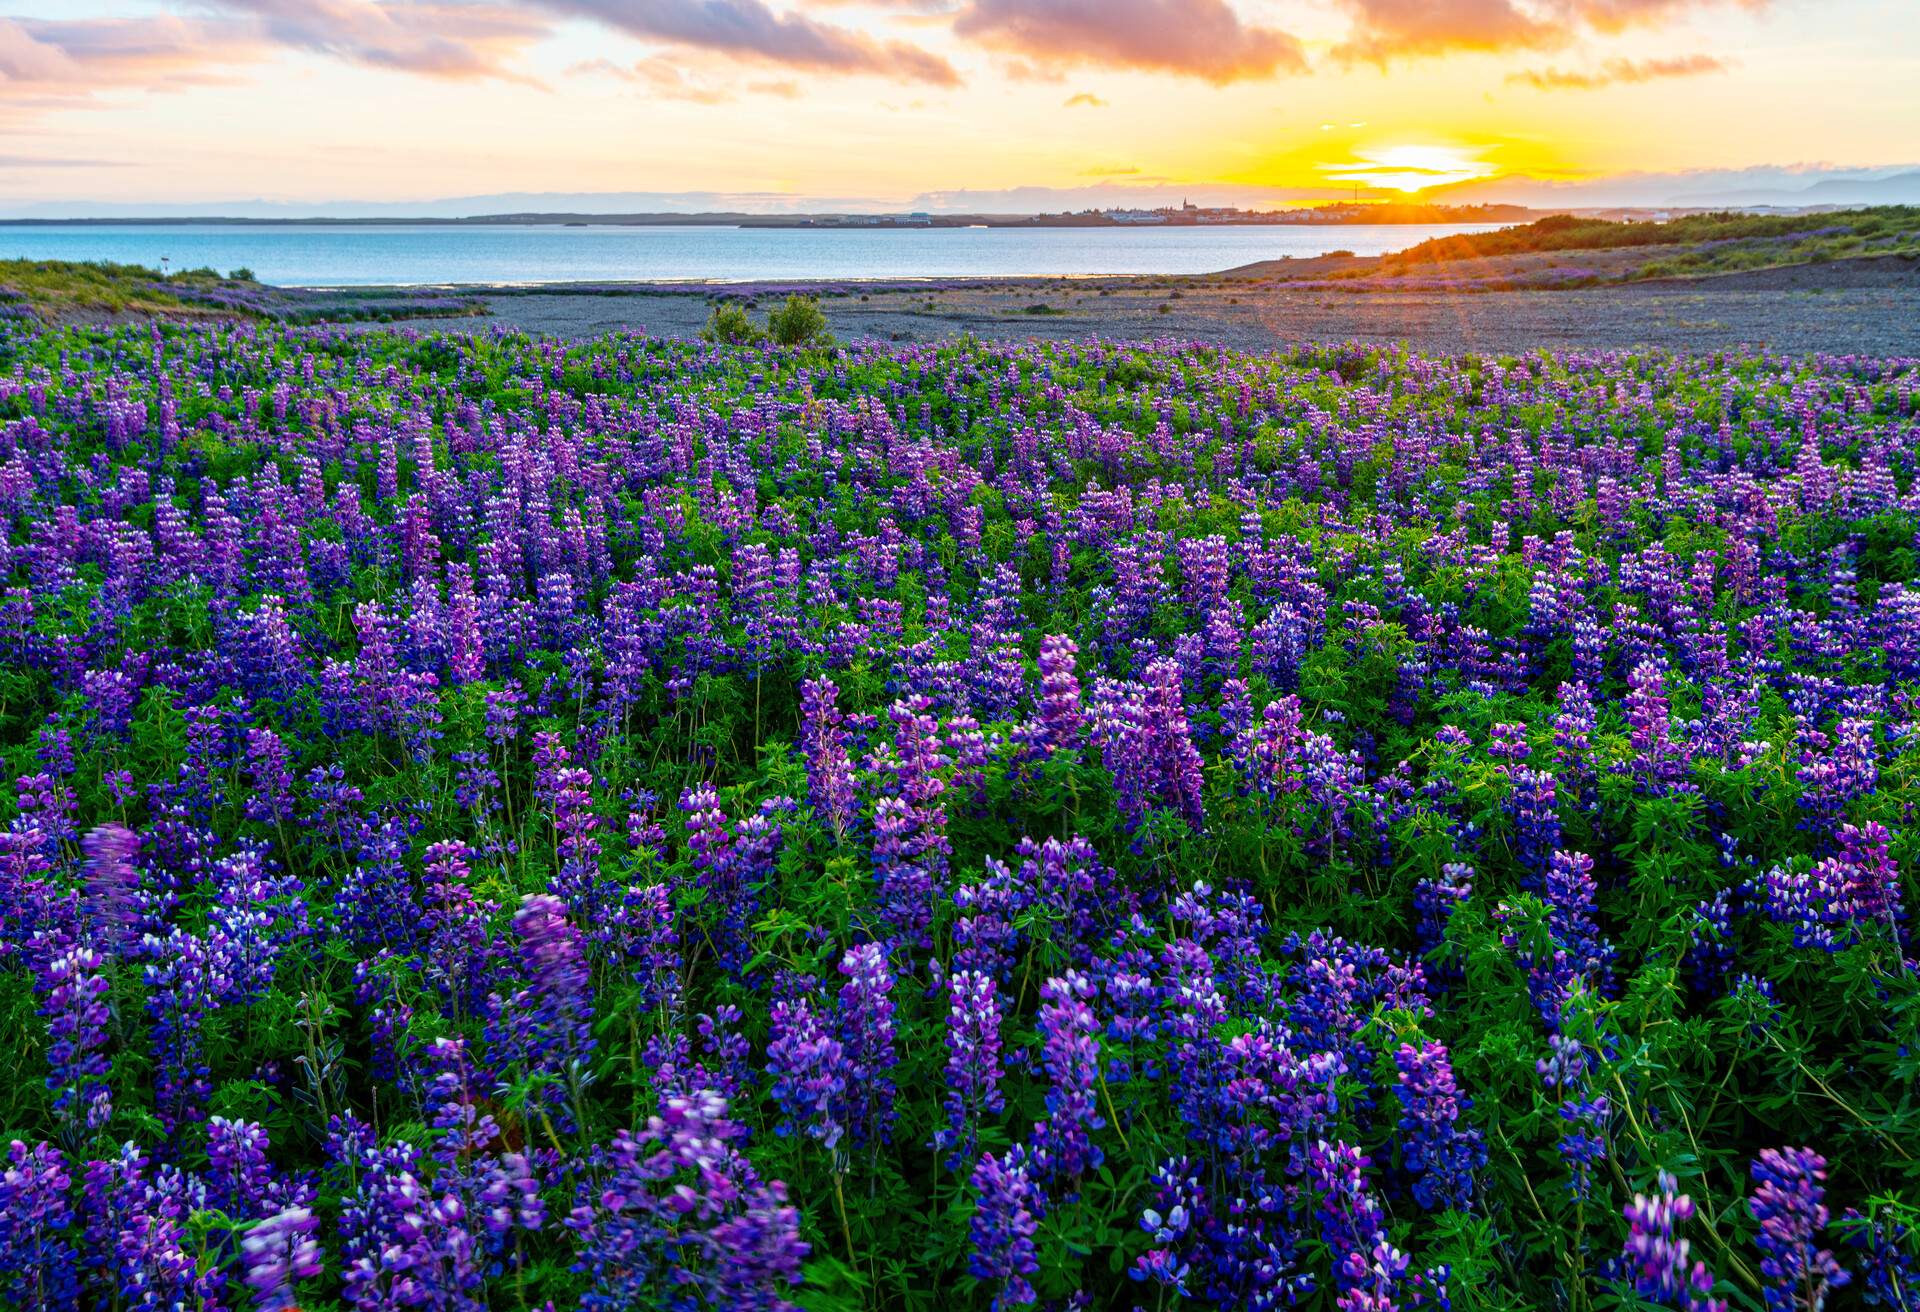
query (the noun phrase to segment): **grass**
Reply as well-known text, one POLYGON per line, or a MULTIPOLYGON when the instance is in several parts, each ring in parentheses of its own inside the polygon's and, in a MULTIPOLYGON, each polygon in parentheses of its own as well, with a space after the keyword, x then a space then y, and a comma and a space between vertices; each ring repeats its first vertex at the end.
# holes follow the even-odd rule
POLYGON ((484 313, 484 302, 434 289, 374 288, 334 289, 277 288, 260 283, 244 270, 227 277, 208 267, 167 274, 144 266, 103 262, 0 260, 0 305, 17 313, 22 308, 44 319, 57 320, 85 314, 140 315, 174 318, 248 318, 300 323, 460 316, 484 313))
POLYGON ((1468 260, 1557 252, 1686 247, 1685 251, 1649 261, 1624 274, 1623 278, 1694 276, 1873 255, 1920 253, 1920 206, 1886 206, 1850 211, 1786 215, 1758 215, 1723 212, 1688 216, 1665 222, 1620 222, 1560 214, 1526 225, 1489 232, 1435 238, 1381 259, 1379 271, 1393 276, 1427 266, 1468 260))
POLYGON ((38 309, 110 312, 115 313, 134 312, 184 314, 196 312, 170 285, 177 280, 181 290, 196 290, 221 281, 212 270, 194 270, 169 277, 144 266, 99 262, 35 261, 0 259, 0 288, 38 309))

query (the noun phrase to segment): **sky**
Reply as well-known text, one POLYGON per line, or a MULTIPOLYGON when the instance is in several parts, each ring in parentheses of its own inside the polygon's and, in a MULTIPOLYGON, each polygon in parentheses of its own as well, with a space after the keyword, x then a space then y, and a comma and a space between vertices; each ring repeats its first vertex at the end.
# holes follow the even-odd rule
POLYGON ((72 201, 171 204, 226 200, 390 203, 502 193, 659 193, 662 208, 829 209, 1053 209, 1191 195, 1200 203, 1294 203, 1353 196, 1524 199, 1640 179, 1652 195, 1721 176, 1795 185, 1846 170, 1920 167, 1920 0, 0 0, 0 206, 72 201))

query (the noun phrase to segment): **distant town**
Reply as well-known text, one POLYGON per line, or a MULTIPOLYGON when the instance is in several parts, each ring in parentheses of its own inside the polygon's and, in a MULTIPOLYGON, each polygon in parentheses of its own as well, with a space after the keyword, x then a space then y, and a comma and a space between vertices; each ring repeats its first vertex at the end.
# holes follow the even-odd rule
POLYGON ((1247 210, 1232 206, 1200 206, 1187 201, 1178 206, 1097 209, 1028 215, 957 215, 920 212, 861 215, 768 216, 747 221, 741 226, 833 228, 1029 227, 1135 227, 1180 226, 1375 224, 1491 223, 1523 223, 1539 215, 1524 206, 1498 204, 1461 206, 1411 203, 1354 202, 1268 210, 1247 210))

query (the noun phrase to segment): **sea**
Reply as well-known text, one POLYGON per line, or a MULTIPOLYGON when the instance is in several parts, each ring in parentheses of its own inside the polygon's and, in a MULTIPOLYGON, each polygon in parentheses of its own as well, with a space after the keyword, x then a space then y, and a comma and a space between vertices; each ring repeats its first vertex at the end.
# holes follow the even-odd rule
POLYGON ((1321 225, 1028 228, 775 229, 719 226, 403 225, 64 224, 0 227, 0 258, 100 260, 174 270, 209 266, 225 274, 244 267, 268 285, 319 287, 382 285, 593 283, 636 281, 870 280, 1209 273, 1284 256, 1303 258, 1341 250, 1368 256, 1402 249, 1434 236, 1483 231, 1496 225, 1321 225))

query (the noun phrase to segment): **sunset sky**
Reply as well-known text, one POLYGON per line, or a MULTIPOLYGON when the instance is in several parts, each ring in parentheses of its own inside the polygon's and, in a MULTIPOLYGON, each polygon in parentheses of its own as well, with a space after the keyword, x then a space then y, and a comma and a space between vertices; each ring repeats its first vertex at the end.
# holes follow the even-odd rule
POLYGON ((939 204, 957 194, 1043 187, 1068 198, 1168 186, 1206 197, 1297 199, 1491 178, 1574 179, 1757 166, 1891 166, 1920 162, 1920 3, 1910 0, 515 0, 0 0, 0 196, 16 201, 402 200, 496 192, 709 192, 765 206, 867 207, 939 204))

